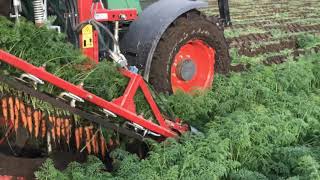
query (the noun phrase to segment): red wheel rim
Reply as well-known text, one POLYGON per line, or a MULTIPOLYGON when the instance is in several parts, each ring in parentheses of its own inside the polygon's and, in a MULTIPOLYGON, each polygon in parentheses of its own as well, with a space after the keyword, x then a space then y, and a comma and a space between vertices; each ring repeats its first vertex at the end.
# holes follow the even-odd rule
POLYGON ((181 47, 179 51, 175 57, 171 66, 171 83, 172 89, 174 93, 180 90, 187 93, 191 93, 197 90, 203 91, 204 90, 209 89, 212 85, 214 77, 215 53, 215 49, 207 45, 204 41, 200 40, 191 40, 181 47))

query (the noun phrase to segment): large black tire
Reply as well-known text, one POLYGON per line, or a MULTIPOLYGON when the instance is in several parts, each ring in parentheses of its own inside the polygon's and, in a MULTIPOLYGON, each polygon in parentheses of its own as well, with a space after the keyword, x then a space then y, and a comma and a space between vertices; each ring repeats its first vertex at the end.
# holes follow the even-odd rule
POLYGON ((230 59, 228 47, 226 40, 224 36, 224 31, 222 25, 219 24, 218 18, 214 17, 210 17, 210 19, 202 15, 197 11, 192 11, 185 14, 180 17, 174 22, 170 26, 166 31, 162 37, 156 49, 152 62, 149 81, 154 87, 158 92, 165 92, 172 93, 172 90, 170 76, 171 65, 175 56, 179 51, 181 47, 191 40, 196 39, 202 40, 208 45, 216 50, 216 55, 215 72, 218 73, 225 74, 229 72, 231 60, 230 59))

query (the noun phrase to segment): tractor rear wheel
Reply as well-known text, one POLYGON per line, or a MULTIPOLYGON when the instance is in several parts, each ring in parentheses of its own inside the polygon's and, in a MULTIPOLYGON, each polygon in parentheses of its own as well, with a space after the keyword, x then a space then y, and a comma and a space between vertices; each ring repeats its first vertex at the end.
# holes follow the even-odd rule
POLYGON ((158 92, 165 92, 174 93, 181 90, 187 93, 191 93, 196 90, 205 90, 211 88, 213 81, 215 72, 225 74, 229 72, 230 66, 230 58, 227 43, 224 36, 223 27, 219 26, 218 19, 216 18, 208 19, 200 14, 199 12, 189 12, 178 18, 166 31, 162 37, 156 49, 151 67, 150 76, 149 80, 158 92))

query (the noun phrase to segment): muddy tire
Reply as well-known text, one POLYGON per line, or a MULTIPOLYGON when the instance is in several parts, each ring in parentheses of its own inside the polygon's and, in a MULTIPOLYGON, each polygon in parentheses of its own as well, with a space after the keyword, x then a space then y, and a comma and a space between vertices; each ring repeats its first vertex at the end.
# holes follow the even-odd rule
POLYGON ((200 40, 215 50, 215 58, 214 69, 215 73, 219 73, 224 74, 228 73, 230 68, 230 58, 227 43, 224 36, 223 27, 218 24, 218 19, 214 17, 208 18, 204 16, 200 15, 200 13, 196 11, 192 11, 194 12, 189 12, 178 18, 166 31, 162 37, 156 49, 151 67, 150 77, 149 81, 153 84, 154 88, 159 92, 163 92, 172 93, 173 89, 171 83, 171 67, 174 61, 176 56, 179 52, 181 48, 187 43, 195 39, 200 40))

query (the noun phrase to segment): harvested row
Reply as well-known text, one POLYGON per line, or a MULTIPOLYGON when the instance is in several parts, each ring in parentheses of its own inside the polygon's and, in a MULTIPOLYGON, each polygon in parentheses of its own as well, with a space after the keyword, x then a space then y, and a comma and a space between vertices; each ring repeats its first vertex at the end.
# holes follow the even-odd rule
MULTIPOLYGON (((276 64, 281 64, 287 62, 288 58, 288 56, 282 55, 277 55, 268 57, 263 61, 261 62, 265 65, 268 66, 276 64)), ((309 53, 320 53, 320 45, 317 46, 308 50, 301 49, 297 49, 288 55, 291 56, 292 56, 294 60, 297 60, 301 55, 305 55, 309 53)), ((247 71, 251 68, 251 64, 237 64, 231 66, 231 71, 234 72, 238 72, 236 73, 247 71)))
POLYGON ((243 3, 243 1, 237 2, 232 2, 231 0, 231 6, 233 6, 237 7, 237 10, 240 11, 245 11, 253 7, 258 8, 266 9, 276 7, 283 5, 284 6, 288 4, 289 4, 290 7, 294 7, 300 5, 308 5, 317 3, 320 1, 308 1, 294 2, 295 3, 294 5, 288 0, 286 1, 278 1, 268 2, 256 3, 256 1, 251 1, 251 3, 243 3))
POLYGON ((245 46, 250 43, 250 44, 254 42, 259 42, 268 40, 272 38, 272 34, 269 32, 265 33, 255 33, 242 36, 238 37, 231 38, 227 39, 227 41, 230 47, 238 47, 245 46))
POLYGON ((320 30, 320 24, 312 25, 302 25, 294 23, 295 24, 289 24, 284 26, 282 25, 276 26, 272 26, 270 27, 266 26, 263 28, 268 29, 279 29, 285 32, 289 33, 306 32, 312 32, 314 31, 319 32, 320 30))
MULTIPOLYGON (((297 19, 289 18, 286 18, 282 19, 278 19, 273 21, 267 20, 258 21, 245 23, 243 24, 234 24, 231 28, 235 30, 237 29, 252 28, 267 28, 274 27, 275 24, 279 24, 278 28, 279 27, 284 27, 284 26, 280 24, 290 24, 290 22, 301 19, 302 18, 297 19)), ((317 16, 313 16, 315 17, 308 17, 308 19, 316 18, 320 18, 317 16)))
MULTIPOLYGON (((279 18, 278 16, 287 12, 283 11, 283 12, 273 13, 266 13, 259 15, 250 15, 242 16, 244 15, 237 16, 233 16, 233 19, 238 20, 255 20, 262 19, 275 20, 279 18), (266 18, 267 17, 269 18, 266 18)), ((298 12, 294 13, 291 13, 287 15, 285 15, 293 19, 298 19, 302 17, 310 17, 314 16, 310 13, 307 13, 298 12)))
POLYGON ((292 39, 290 40, 283 40, 278 43, 274 43, 266 45, 256 48, 246 47, 242 47, 238 50, 239 54, 239 55, 243 55, 249 57, 254 57, 261 54, 276 52, 279 52, 285 49, 297 49, 297 44, 296 39, 292 39))
POLYGON ((0 99, 2 112, 0 117, 3 117, 5 127, 9 128, 13 128, 14 132, 17 133, 19 128, 26 128, 31 138, 38 140, 46 141, 54 146, 63 146, 65 143, 68 147, 72 146, 78 152, 86 150, 88 154, 101 155, 102 158, 105 158, 107 150, 115 145, 119 145, 119 141, 114 142, 111 138, 107 141, 100 128, 93 125, 76 125, 76 124, 72 116, 50 115, 40 110, 34 109, 22 100, 12 96, 7 96, 0 99))
MULTIPOLYGON (((230 48, 238 48, 239 50, 244 49, 250 49, 252 45, 261 42, 269 42, 273 40, 277 40, 281 42, 291 41, 297 38, 298 34, 292 34, 292 36, 290 32, 287 37, 285 37, 278 39, 274 39, 273 35, 272 34, 268 32, 269 33, 258 33, 250 34, 238 37, 232 38, 227 39, 230 48)), ((318 31, 308 32, 308 34, 318 34, 319 30, 318 31)), ((293 47, 294 49, 294 46, 290 46, 293 47)), ((301 31, 304 32, 306 31, 301 31)))
MULTIPOLYGON (((278 29, 284 32, 285 33, 290 33, 309 32, 319 32, 320 30, 320 24, 312 25, 302 25, 295 23, 291 24, 285 25, 266 25, 262 27, 259 27, 264 29, 267 31, 269 31, 273 29, 278 29)), ((248 41, 253 42, 257 41, 266 40, 272 37, 272 34, 269 32, 265 32, 267 33, 255 33, 241 36, 237 37, 233 37, 228 39, 227 40, 229 44, 235 44, 239 43, 243 41, 248 41)), ((232 28, 232 31, 243 31, 247 28, 246 25, 240 25, 243 27, 240 29, 232 28)))
MULTIPOLYGON (((280 64, 286 62, 288 58, 288 56, 282 55, 278 55, 276 56, 268 57, 264 62, 263 60, 263 64, 268 65, 276 64, 280 64)), ((294 51, 290 54, 295 60, 299 58, 299 56, 307 54, 312 52, 313 53, 319 53, 320 51, 320 45, 318 46, 317 46, 308 50, 298 49, 294 51)))

